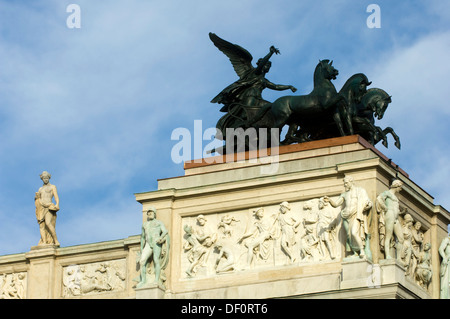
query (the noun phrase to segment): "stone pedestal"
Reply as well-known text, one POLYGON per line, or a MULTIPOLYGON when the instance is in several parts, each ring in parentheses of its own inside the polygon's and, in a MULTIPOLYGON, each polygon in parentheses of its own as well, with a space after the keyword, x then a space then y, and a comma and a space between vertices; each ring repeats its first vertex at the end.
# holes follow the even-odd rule
MULTIPOLYGON (((411 277, 405 275, 405 268, 402 262, 396 259, 391 259, 387 260, 385 259, 380 261, 379 265, 381 269, 381 284, 384 286, 391 286, 397 288, 396 295, 397 298, 413 298, 428 299, 433 298, 432 291, 428 291, 419 286, 411 277)), ((435 276, 434 280, 439 280, 439 272, 435 276)))
POLYGON ((167 295, 165 289, 156 284, 150 284, 145 287, 137 288, 135 288, 136 294, 136 299, 164 299, 168 297, 170 297, 169 296, 168 292, 167 295))
POLYGON ((53 293, 54 292, 55 278, 55 262, 57 246, 53 245, 44 245, 40 246, 33 246, 29 252, 24 256, 29 260, 30 266, 30 270, 28 274, 28 282, 27 299, 50 299, 55 297, 53 293))
POLYGON ((380 278, 379 271, 379 265, 371 263, 369 261, 358 258, 350 257, 352 258, 345 258, 342 262, 342 281, 340 287, 341 289, 362 288, 379 288, 381 283, 380 278))

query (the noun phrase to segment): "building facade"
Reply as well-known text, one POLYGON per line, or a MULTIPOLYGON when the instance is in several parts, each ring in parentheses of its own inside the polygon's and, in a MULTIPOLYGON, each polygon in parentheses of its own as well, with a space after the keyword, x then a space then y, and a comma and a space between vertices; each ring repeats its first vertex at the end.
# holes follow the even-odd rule
POLYGON ((136 200, 142 204, 142 220, 144 225, 149 210, 155 210, 157 219, 168 231, 167 249, 160 252, 169 260, 155 276, 155 261, 149 257, 146 284, 137 286, 140 276, 141 236, 137 235, 122 240, 69 247, 33 248, 27 253, 0 257, 0 269, 3 298, 143 298, 187 299, 342 298, 440 298, 440 244, 448 235, 449 211, 433 202, 433 197, 411 180, 408 174, 359 136, 349 136, 280 147, 253 153, 234 154, 232 158, 221 156, 185 162, 185 175, 158 181, 158 190, 135 194, 136 200), (383 208, 380 195, 391 189, 393 179, 402 185, 398 192, 387 196, 392 199, 398 212, 391 241, 384 240, 389 233, 389 216, 383 208), (348 214, 353 204, 359 216, 354 218, 348 214))

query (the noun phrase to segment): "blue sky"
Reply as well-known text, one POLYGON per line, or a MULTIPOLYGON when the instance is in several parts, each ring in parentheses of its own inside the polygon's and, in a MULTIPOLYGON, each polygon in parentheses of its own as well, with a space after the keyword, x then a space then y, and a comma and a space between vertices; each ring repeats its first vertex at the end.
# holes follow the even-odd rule
MULTIPOLYGON (((123 238, 140 233, 142 206, 135 201, 134 193, 157 190, 157 179, 183 175, 183 165, 172 162, 171 149, 177 142, 170 139, 173 130, 180 127, 193 130, 195 120, 202 120, 203 129, 214 127, 221 114, 219 104, 211 104, 210 100, 237 77, 228 60, 209 40, 208 33, 212 32, 229 41, 245 47, 256 59, 264 56, 272 44, 282 53, 272 57, 272 69, 266 77, 274 83, 295 85, 299 94, 308 94, 312 88, 312 73, 319 59, 332 59, 340 74, 334 83, 338 90, 353 73, 365 73, 374 87, 382 88, 393 97, 383 120, 377 122, 380 127, 392 126, 401 138, 402 150, 395 149, 391 137, 389 148, 377 143, 378 149, 410 174, 410 178, 433 196, 436 203, 450 209, 449 127, 450 107, 448 100, 450 67, 450 9, 447 1, 378 1, 348 0, 308 1, 290 0, 268 1, 257 0, 221 1, 208 0, 174 1, 133 0, 11 1, 0 0, 0 197, 0 255, 26 252, 40 240, 34 209, 34 194, 42 184, 39 175, 45 169, 52 174, 51 182, 57 186, 61 202, 57 222, 57 233, 62 247, 123 238), (70 14, 65 10, 69 4, 78 4, 81 10, 81 28, 68 29, 66 21, 70 14), (381 28, 368 28, 366 21, 371 13, 365 12, 370 3, 380 7, 381 28)), ((262 95, 269 100, 291 93, 267 91, 262 95)))

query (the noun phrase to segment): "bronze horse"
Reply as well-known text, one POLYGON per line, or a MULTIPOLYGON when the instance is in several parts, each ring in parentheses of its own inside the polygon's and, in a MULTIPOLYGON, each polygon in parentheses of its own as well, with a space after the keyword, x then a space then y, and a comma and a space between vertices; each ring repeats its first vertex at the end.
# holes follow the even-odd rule
POLYGON ((306 119, 303 120, 303 124, 299 129, 298 125, 291 125, 287 135, 288 139, 282 142, 285 144, 292 142, 292 138, 290 138, 293 135, 301 141, 307 141, 335 137, 343 134, 342 129, 339 128, 339 116, 343 113, 348 128, 349 126, 349 134, 354 134, 353 119, 352 119, 356 112, 356 105, 360 104, 362 98, 367 91, 367 87, 372 83, 368 81, 367 76, 362 73, 357 73, 350 77, 345 83, 339 92, 339 95, 344 99, 345 103, 340 105, 343 109, 338 109, 339 113, 333 115, 334 119, 333 121, 324 117, 320 123, 316 122, 311 122, 306 119))
MULTIPOLYGON (((366 91, 364 85, 361 88, 360 93, 365 92, 361 97, 357 97, 357 95, 353 95, 354 99, 349 104, 349 110, 355 135, 356 133, 366 139, 370 144, 375 145, 381 141, 384 146, 388 148, 387 134, 391 134, 395 141, 395 145, 399 150, 401 146, 400 140, 394 130, 390 127, 383 129, 375 125, 375 118, 381 121, 388 106, 392 101, 390 95, 383 90, 378 88, 372 88, 366 91)), ((308 136, 310 140, 315 140, 333 137, 339 135, 338 131, 333 123, 328 123, 328 127, 322 127, 309 131, 305 131, 301 129, 294 134, 302 136, 308 136)), ((344 85, 339 94, 344 94, 347 96, 352 96, 349 89, 351 86, 344 85)), ((353 82, 354 79, 363 78, 365 77, 357 73, 346 82, 353 82)), ((352 88, 357 89, 357 84, 352 88)), ((363 83, 370 83, 363 80, 363 83)))
POLYGON ((326 60, 321 60, 317 65, 314 72, 314 87, 311 93, 307 95, 295 96, 284 96, 279 98, 272 103, 262 109, 252 122, 247 123, 246 127, 255 127, 278 128, 281 130, 286 124, 290 127, 282 144, 287 144, 330 137, 350 135, 354 134, 351 111, 360 100, 366 91, 366 87, 371 84, 365 75, 361 73, 356 74, 347 80, 347 81, 339 93, 331 81, 335 79, 339 72, 332 65, 332 61, 326 60), (346 126, 347 132, 343 127, 346 126))
POLYGON ((357 105, 356 112, 352 118, 353 123, 356 128, 356 133, 360 135, 373 145, 376 145, 379 141, 383 141, 382 144, 386 147, 388 147, 387 134, 391 134, 395 141, 395 145, 399 150, 401 147, 400 139, 393 129, 390 127, 383 129, 375 125, 375 115, 379 121, 382 119, 388 106, 392 101, 391 96, 383 90, 378 88, 370 88, 363 97, 360 104, 357 105))

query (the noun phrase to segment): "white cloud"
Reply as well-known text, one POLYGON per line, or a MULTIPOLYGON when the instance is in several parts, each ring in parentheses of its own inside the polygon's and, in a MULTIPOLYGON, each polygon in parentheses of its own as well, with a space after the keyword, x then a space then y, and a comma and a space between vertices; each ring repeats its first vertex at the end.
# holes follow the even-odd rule
POLYGON ((450 187, 447 182, 450 177, 448 162, 450 155, 448 124, 450 120, 450 109, 448 105, 448 74, 450 74, 450 65, 447 61, 450 50, 450 31, 428 34, 410 45, 387 52, 381 55, 379 61, 368 70, 369 77, 373 82, 372 86, 382 88, 392 95, 392 102, 386 112, 385 117, 379 124, 381 127, 392 126, 402 140, 402 150, 396 150, 391 139, 389 150, 380 145, 379 149, 410 174, 410 178, 421 186, 435 198, 435 204, 439 204, 450 208, 450 187))

